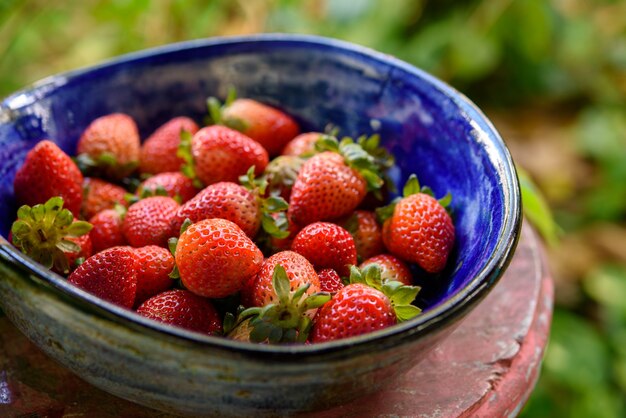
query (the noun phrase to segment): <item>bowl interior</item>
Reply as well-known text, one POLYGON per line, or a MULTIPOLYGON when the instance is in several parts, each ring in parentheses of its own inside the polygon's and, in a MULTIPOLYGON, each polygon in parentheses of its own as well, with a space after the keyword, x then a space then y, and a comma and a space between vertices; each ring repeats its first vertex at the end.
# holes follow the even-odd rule
POLYGON ((396 156, 398 169, 391 174, 400 188, 411 173, 416 173, 422 184, 431 186, 438 198, 451 192, 453 216, 457 234, 456 247, 447 271, 435 278, 416 273, 424 288, 419 301, 422 308, 431 309, 456 296, 468 284, 495 281, 510 254, 519 225, 519 193, 513 165, 507 150, 491 125, 475 107, 454 90, 430 76, 398 60, 361 48, 339 42, 310 37, 284 37, 276 35, 191 42, 130 55, 96 67, 52 77, 7 98, 0 105, 0 233, 6 237, 16 212, 12 184, 15 173, 30 148, 41 139, 50 138, 71 155, 82 131, 94 118, 112 112, 125 112, 134 117, 144 138, 159 125, 174 116, 188 115, 200 122, 206 113, 205 101, 208 96, 225 97, 229 87, 234 85, 240 97, 250 97, 284 109, 301 123, 303 130, 323 130, 328 123, 340 127, 341 136, 380 133, 384 145, 396 156))

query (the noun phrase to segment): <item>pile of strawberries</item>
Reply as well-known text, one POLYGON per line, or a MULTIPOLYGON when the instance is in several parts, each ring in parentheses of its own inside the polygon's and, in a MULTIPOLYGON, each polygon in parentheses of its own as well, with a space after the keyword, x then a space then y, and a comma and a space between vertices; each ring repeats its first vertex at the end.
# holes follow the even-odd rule
POLYGON ((126 114, 108 114, 93 121, 82 133, 73 159, 50 140, 42 140, 28 153, 14 180, 15 199, 20 206, 9 239, 21 251, 86 291, 149 318, 197 332, 262 343, 314 343, 364 334, 410 319, 421 312, 413 303, 420 288, 413 285, 412 269, 431 274, 442 272, 454 243, 454 225, 446 209, 450 196, 438 200, 411 175, 401 195, 385 207, 383 202, 393 188, 385 174, 394 164, 392 155, 379 146, 378 136, 338 139, 334 133, 302 132, 295 120, 282 111, 250 99, 237 99, 231 94, 224 104, 211 97, 204 128, 188 117, 176 117, 158 128, 142 144, 135 121, 126 114))

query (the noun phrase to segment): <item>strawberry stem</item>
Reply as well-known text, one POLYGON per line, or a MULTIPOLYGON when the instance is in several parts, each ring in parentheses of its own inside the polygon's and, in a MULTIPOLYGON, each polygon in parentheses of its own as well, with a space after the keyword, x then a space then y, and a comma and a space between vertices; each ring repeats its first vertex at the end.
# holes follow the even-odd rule
POLYGON ((66 253, 76 252, 80 251, 80 246, 65 238, 69 237, 74 238, 87 234, 92 229, 92 225, 84 221, 75 221, 72 213, 67 209, 63 209, 64 200, 59 196, 50 198, 46 203, 32 206, 24 205, 19 208, 17 214, 17 219, 12 225, 11 231, 13 244, 25 254, 48 268, 53 268, 64 274, 69 273, 70 269, 66 253))

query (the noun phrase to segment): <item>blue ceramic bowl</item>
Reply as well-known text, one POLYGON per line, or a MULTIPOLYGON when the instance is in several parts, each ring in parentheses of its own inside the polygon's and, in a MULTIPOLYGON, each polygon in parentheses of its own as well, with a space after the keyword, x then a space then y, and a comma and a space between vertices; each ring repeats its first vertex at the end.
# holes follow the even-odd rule
POLYGON ((104 64, 48 78, 5 99, 0 105, 0 233, 6 237, 16 212, 12 186, 14 175, 28 151, 41 139, 50 138, 72 155, 81 132, 94 118, 112 112, 125 112, 135 117, 143 137, 171 117, 188 114, 200 121, 205 112, 205 98, 210 95, 225 96, 229 86, 235 86, 241 97, 250 97, 281 108, 298 119, 304 130, 321 130, 328 122, 340 127, 343 135, 380 132, 384 145, 397 156, 398 169, 394 174, 399 185, 413 172, 439 196, 451 191, 456 231, 456 247, 447 272, 427 283, 419 301, 425 312, 413 320, 367 335, 313 346, 261 346, 196 334, 157 323, 98 299, 68 284, 65 280, 29 260, 0 237, 0 306, 15 325, 44 351, 91 383, 118 396, 159 409, 181 413, 227 415, 256 415, 322 409, 378 389, 395 376, 418 363, 495 284, 513 254, 520 228, 520 193, 513 162, 501 138, 483 114, 469 100, 443 82, 397 59, 354 45, 323 38, 294 35, 263 35, 247 37, 210 39, 177 44, 128 55, 104 64))

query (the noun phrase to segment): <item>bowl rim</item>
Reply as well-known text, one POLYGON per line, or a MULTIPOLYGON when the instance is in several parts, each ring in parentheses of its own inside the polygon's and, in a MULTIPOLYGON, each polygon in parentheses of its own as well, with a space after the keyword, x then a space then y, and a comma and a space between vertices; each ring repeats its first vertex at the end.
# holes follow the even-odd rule
POLYGON ((59 295, 73 302, 75 307, 94 313, 131 328, 173 338, 177 342, 213 348, 255 357, 289 359, 330 355, 349 356, 371 352, 372 347, 392 347, 402 341, 418 339, 458 320, 493 288, 510 262, 519 239, 521 226, 521 195, 515 166, 510 153, 496 129, 479 108, 464 95, 443 81, 408 63, 392 56, 346 41, 314 35, 271 33, 240 36, 223 36, 173 43, 126 54, 88 66, 47 77, 13 93, 0 102, 0 123, 5 123, 15 111, 32 103, 25 98, 33 95, 36 100, 72 79, 99 69, 127 64, 179 51, 249 43, 286 44, 327 48, 357 55, 403 71, 424 80, 456 105, 473 127, 477 139, 488 145, 487 152, 501 160, 502 164, 496 168, 502 175, 504 219, 494 251, 479 272, 462 288, 446 300, 409 321, 367 334, 328 342, 304 345, 267 345, 237 341, 218 336, 209 336, 175 327, 152 320, 99 298, 70 284, 66 279, 30 259, 10 244, 4 237, 0 236, 0 258, 15 268, 26 272, 59 295))

